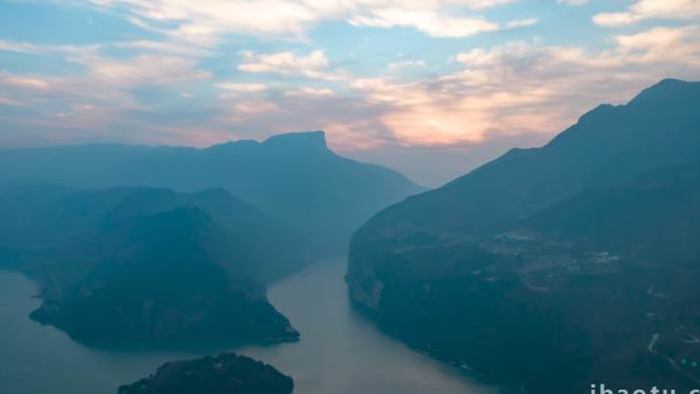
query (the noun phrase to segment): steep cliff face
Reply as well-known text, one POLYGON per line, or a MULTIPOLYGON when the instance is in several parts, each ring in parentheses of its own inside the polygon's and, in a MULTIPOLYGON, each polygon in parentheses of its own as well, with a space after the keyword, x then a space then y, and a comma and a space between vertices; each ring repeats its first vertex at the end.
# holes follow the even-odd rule
POLYGON ((646 90, 625 106, 599 106, 541 149, 515 150, 440 189, 412 197, 376 215, 353 235, 347 279, 354 302, 372 315, 383 328, 419 348, 488 376, 525 386, 529 392, 584 392, 593 381, 637 387, 652 384, 690 388, 700 377, 688 365, 700 358, 700 350, 692 339, 700 329, 700 303, 690 284, 696 279, 700 260, 698 176, 700 169, 700 84, 667 80, 646 90))

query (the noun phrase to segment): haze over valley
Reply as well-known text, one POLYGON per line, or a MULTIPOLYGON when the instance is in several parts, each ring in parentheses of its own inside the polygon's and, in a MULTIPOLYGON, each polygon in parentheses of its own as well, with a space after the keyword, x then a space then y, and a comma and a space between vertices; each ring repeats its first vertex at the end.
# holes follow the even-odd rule
POLYGON ((414 1, 212 0, 0 0, 0 350, 0 393, 15 394, 657 394, 700 392, 700 46, 700 0, 418 0, 414 1))

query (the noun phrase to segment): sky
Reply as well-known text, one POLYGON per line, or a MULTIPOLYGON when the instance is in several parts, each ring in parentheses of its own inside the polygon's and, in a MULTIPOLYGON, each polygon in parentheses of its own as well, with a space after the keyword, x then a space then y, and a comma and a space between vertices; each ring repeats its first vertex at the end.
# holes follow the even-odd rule
POLYGON ((393 167, 421 184, 435 186, 468 171, 514 147, 539 146, 576 121, 579 116, 601 103, 623 104, 640 90, 667 77, 700 81, 700 0, 147 0, 0 0, 0 148, 92 143, 117 143, 181 145, 203 147, 236 139, 262 139, 286 131, 325 130, 330 147, 343 155, 393 167))

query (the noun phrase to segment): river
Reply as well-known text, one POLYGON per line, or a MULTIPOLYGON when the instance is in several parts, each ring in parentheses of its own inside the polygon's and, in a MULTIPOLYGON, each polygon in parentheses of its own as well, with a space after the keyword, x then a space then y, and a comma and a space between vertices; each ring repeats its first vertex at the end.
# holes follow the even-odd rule
MULTIPOLYGON (((344 264, 340 260, 312 265, 302 273, 276 283, 269 290, 269 299, 302 334, 300 342, 266 347, 249 347, 235 350, 269 363, 295 379, 295 394, 476 394, 495 393, 494 389, 481 385, 462 375, 459 371, 413 351, 401 343, 382 334, 368 321, 350 307, 343 278, 344 264)), ((152 372, 165 361, 194 356, 180 353, 116 353, 93 350, 76 343, 59 330, 37 324, 28 318, 28 313, 40 304, 33 295, 36 291, 35 285, 17 272, 0 271, 0 394, 114 394, 118 385, 132 382, 152 372)))

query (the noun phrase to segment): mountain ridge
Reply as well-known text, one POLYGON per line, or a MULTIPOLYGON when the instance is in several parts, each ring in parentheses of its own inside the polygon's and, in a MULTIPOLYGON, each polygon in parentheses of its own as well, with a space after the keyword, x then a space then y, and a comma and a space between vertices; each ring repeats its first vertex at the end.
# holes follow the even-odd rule
POLYGON ((361 223, 379 210, 423 189, 395 171, 382 167, 344 158, 331 151, 325 143, 325 133, 316 131, 284 134, 271 137, 262 142, 244 141, 224 143, 207 148, 157 147, 122 145, 85 145, 0 151, 0 165, 4 170, 0 175, 0 184, 24 180, 65 185, 77 188, 109 188, 121 186, 135 187, 142 186, 169 188, 179 192, 190 192, 216 187, 220 187, 255 206, 307 239, 309 254, 315 258, 345 252, 350 235, 361 223))
MULTIPOLYGON (((555 200, 560 201, 582 190, 588 177, 594 177, 602 174, 600 182, 607 178, 612 178, 619 170, 611 169, 610 160, 624 161, 625 149, 630 150, 628 145, 616 150, 604 149, 605 141, 579 141, 591 137, 591 133, 580 134, 580 129, 592 131, 594 135, 610 139, 622 134, 627 138, 638 130, 628 125, 615 133, 599 134, 597 122, 607 121, 611 113, 617 115, 621 113, 628 117, 644 115, 646 108, 637 108, 633 98, 628 104, 619 106, 603 105, 583 115, 576 124, 566 129, 541 148, 515 149, 467 174, 457 178, 440 188, 408 198, 405 205, 413 205, 413 211, 426 212, 427 207, 418 210, 414 207, 427 197, 435 199, 435 209, 441 204, 452 203, 450 193, 483 195, 483 189, 489 190, 489 197, 474 203, 468 212, 453 212, 445 219, 452 220, 452 215, 470 215, 471 220, 479 217, 478 212, 487 212, 498 215, 500 211, 524 209, 530 214, 555 200), (542 188, 548 188, 548 195, 544 193, 535 194, 539 188, 525 189, 535 179, 542 188), (553 169, 553 160, 563 161, 566 167, 553 169), (501 191, 505 186, 509 194, 507 202, 501 191), (488 176, 488 182, 481 180, 488 176), (528 203, 532 206, 522 207, 528 203)), ((676 143, 671 133, 661 141, 665 144, 674 144, 678 151, 668 155, 663 145, 655 146, 645 141, 635 141, 633 148, 646 143, 648 151, 642 155, 656 154, 663 165, 673 165, 697 154, 700 143, 700 133, 686 137, 685 143, 676 143)), ((700 101, 700 82, 686 82, 678 85, 674 83, 670 87, 675 91, 677 86, 682 86, 684 91, 689 89, 700 101)), ((471 228, 477 232, 481 226, 488 227, 509 225, 513 222, 501 217, 506 223, 499 222, 498 218, 485 218, 485 222, 471 228)), ((683 105, 664 111, 673 113, 683 110, 691 113, 686 122, 690 125, 700 121, 700 115, 694 114, 683 105)), ((648 128, 653 136, 666 132, 670 127, 666 125, 659 129, 650 129, 646 119, 638 119, 637 123, 648 128)), ((667 83, 660 83, 646 90, 647 94, 659 90, 666 92, 669 88, 667 83)), ((626 180, 644 172, 643 168, 618 175, 626 180)), ((392 214, 391 210, 384 210, 371 220, 392 214)), ((421 217, 416 217, 416 222, 422 222, 421 217)), ((432 217, 426 216, 426 220, 434 221, 432 217)), ((615 182, 621 181, 615 177, 615 182)), ((512 211, 507 216, 512 217, 512 211)))
POLYGON ((353 234, 346 277, 353 303, 376 321, 379 327, 411 345, 457 365, 465 365, 486 377, 539 393, 584 392, 593 381, 621 387, 661 386, 691 389, 700 379, 692 369, 678 366, 700 357, 700 349, 683 341, 698 328, 699 304, 691 283, 697 279, 700 252, 693 245, 700 244, 696 229, 700 224, 697 203, 697 164, 700 160, 700 83, 665 80, 643 91, 623 106, 601 105, 587 113, 542 148, 516 149, 436 190, 413 196, 380 212, 353 234))
POLYGON ((296 340, 299 336, 287 320, 266 300, 266 284, 296 270, 304 263, 303 254, 295 246, 296 240, 255 208, 222 190, 213 189, 197 193, 181 194, 168 189, 132 188, 75 191, 34 186, 0 194, 0 221, 13 224, 0 230, 0 253, 17 257, 12 268, 23 272, 39 284, 42 303, 30 316, 39 323, 54 325, 79 342, 95 347, 115 350, 152 348, 169 350, 178 349, 219 348, 246 343, 264 343, 296 340))

